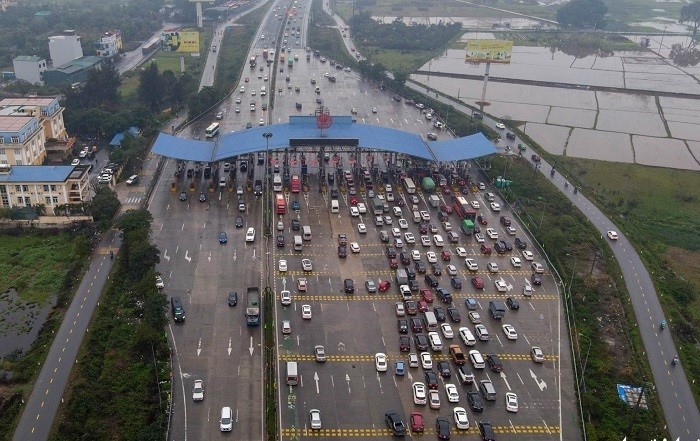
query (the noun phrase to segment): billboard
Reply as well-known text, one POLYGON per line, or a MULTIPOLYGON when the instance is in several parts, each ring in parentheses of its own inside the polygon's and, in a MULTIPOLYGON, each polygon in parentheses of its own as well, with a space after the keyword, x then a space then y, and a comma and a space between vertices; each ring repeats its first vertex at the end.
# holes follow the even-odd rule
POLYGON ((513 42, 504 40, 467 40, 466 56, 465 61, 469 63, 494 63, 509 64, 511 59, 512 54, 513 42))
POLYGON ((196 53, 200 52, 199 31, 180 30, 178 31, 166 31, 162 33, 161 40, 163 44, 163 49, 166 51, 179 52, 191 52, 196 53))

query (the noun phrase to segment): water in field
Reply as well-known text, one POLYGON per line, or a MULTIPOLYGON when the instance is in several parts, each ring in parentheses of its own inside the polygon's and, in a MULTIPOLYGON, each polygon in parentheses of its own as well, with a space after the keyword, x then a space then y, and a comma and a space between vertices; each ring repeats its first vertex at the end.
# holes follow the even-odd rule
POLYGON ((52 304, 40 305, 33 303, 28 303, 21 299, 15 290, 13 289, 0 294, 0 310, 2 313, 0 316, 0 357, 4 357, 14 352, 25 352, 36 338, 47 317, 52 308, 52 304))

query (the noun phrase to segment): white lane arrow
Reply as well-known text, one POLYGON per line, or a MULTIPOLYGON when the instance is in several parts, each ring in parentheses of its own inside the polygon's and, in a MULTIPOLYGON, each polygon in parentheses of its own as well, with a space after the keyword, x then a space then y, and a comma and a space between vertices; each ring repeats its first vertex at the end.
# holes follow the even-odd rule
POLYGON ((409 382, 413 383, 411 382, 413 382, 413 377, 410 371, 408 373, 408 378, 409 382))
POLYGON ((338 351, 345 351, 345 344, 343 342, 339 342, 338 345, 338 351))
POLYGON ((500 375, 501 379, 502 378, 506 385, 509 391, 511 391, 511 388, 506 378, 506 376, 504 372, 501 372, 500 375))
POLYGON ((167 250, 165 250, 163 256, 165 260, 170 261, 170 257, 167 253, 167 250))
POLYGON ((283 290, 286 290, 286 277, 282 277, 282 282, 283 290))
POLYGON ((211 262, 212 258, 212 254, 211 250, 208 257, 208 261, 211 262))
POLYGON ((253 337, 251 335, 250 340, 250 344, 249 351, 251 356, 253 355, 254 351, 253 341, 253 337))
POLYGON ((234 261, 236 261, 237 257, 237 253, 235 249, 234 251, 233 258, 234 261))
POLYGON ((232 340, 230 336, 229 340, 228 349, 228 354, 230 357, 232 350, 232 340))
POLYGON ((198 342, 197 356, 199 356, 201 352, 201 337, 198 342))
POLYGON ((188 254, 188 250, 187 249, 185 256, 185 260, 188 260, 186 261, 191 262, 192 259, 191 258, 188 254))
POLYGON ((540 381, 537 379, 537 375, 530 369, 530 375, 532 379, 534 379, 537 385, 542 392, 545 388, 547 388, 546 382, 544 380, 540 381))
POLYGON ((319 383, 319 377, 316 371, 314 374, 314 380, 316 384, 316 388, 317 394, 320 394, 319 383))
POLYGON ((255 260, 256 258, 256 250, 254 247, 252 259, 255 260))
POLYGON ((345 379, 348 387, 348 393, 351 393, 350 383, 350 379, 349 374, 346 373, 345 379))

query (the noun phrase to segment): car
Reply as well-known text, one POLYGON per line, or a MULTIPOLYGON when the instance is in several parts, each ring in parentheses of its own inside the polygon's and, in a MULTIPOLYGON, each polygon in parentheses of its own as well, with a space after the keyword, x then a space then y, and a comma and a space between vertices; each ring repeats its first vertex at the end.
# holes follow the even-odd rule
POLYGON ((531 281, 533 285, 537 286, 541 286, 542 282, 541 275, 536 273, 533 273, 531 276, 531 281))
POLYGON ((522 266, 522 262, 520 258, 516 257, 511 257, 510 261, 511 261, 512 266, 516 268, 520 268, 522 266))
POLYGON ((287 290, 284 290, 280 292, 281 304, 287 306, 291 304, 291 292, 287 290))
POLYGON ((483 401, 480 395, 477 391, 472 390, 467 393, 467 401, 469 402, 470 406, 474 412, 482 412, 484 408, 483 401))
POLYGON ((429 140, 433 140, 434 141, 438 139, 438 135, 436 133, 430 132, 426 135, 429 140))
MULTIPOLYGON (((431 409, 438 409, 441 407, 440 396, 439 392, 436 390, 429 390, 428 397, 429 404, 431 409)), ((444 439, 448 439, 450 438, 446 438, 444 439)))
POLYGON ((404 319, 399 319, 397 320, 397 324, 398 332, 401 334, 407 334, 408 332, 408 320, 404 319))
MULTIPOLYGON (((418 308, 416 302, 412 300, 406 300, 404 301, 406 312, 409 315, 416 315, 418 312, 418 308)), ((401 287, 405 287, 407 285, 401 285, 401 287)), ((408 295, 410 295, 410 288, 409 291, 408 295)), ((406 295, 403 296, 406 297, 406 295)))
POLYGON ((481 322, 480 314, 478 312, 474 311, 470 311, 468 315, 470 319, 470 322, 474 324, 480 324, 481 322))
POLYGON ((449 276, 457 276, 457 269, 455 265, 451 265, 451 264, 446 266, 446 271, 449 276))
POLYGON ((616 231, 610 230, 608 231, 607 232, 607 237, 611 240, 617 240, 618 238, 618 234, 616 231))
POLYGON ((337 251, 338 257, 342 258, 346 258, 347 256, 347 250, 346 246, 342 245, 339 245, 337 251))
POLYGON ((413 234, 409 232, 406 232, 404 235, 405 242, 408 244, 415 244, 415 238, 413 234))
POLYGON ((429 308, 428 303, 424 300, 420 300, 418 303, 418 308, 420 312, 425 312, 429 310, 429 308))
POLYGON ((164 282, 161 276, 157 275, 155 279, 156 281, 156 288, 159 289, 164 289, 164 282))
POLYGON ((505 129, 505 125, 501 123, 497 123, 496 126, 496 128, 500 130, 504 130, 505 129))
POLYGON ((237 305, 237 303, 238 297, 237 292, 229 292, 228 297, 228 303, 229 307, 232 307, 237 305))
POLYGON ((458 309, 454 306, 450 306, 447 308, 447 312, 450 318, 453 323, 457 323, 461 322, 461 314, 460 314, 458 309))
POLYGON ((495 212, 500 212, 501 209, 500 204, 499 204, 495 202, 491 202, 490 205, 491 210, 495 212))
POLYGON ((533 289, 532 286, 526 283, 523 287, 523 296, 527 297, 531 297, 533 293, 533 289))
POLYGON ((512 412, 517 412, 518 410, 518 399, 516 394, 512 392, 507 392, 505 395, 506 407, 507 411, 512 412))
POLYGON ((363 203, 358 203, 356 207, 360 214, 365 214, 367 211, 366 205, 363 203))
POLYGON ((375 115, 378 111, 379 110, 375 107, 372 108, 372 113, 375 113, 375 115))
POLYGON ((380 241, 384 243, 389 242, 390 239, 387 231, 385 230, 380 230, 379 235, 380 233, 380 241))
POLYGON ((493 240, 497 240, 498 238, 498 233, 492 228, 487 228, 486 231, 487 236, 491 239, 493 240))
POLYGON ((502 372, 503 368, 503 364, 502 363, 496 354, 487 354, 485 358, 487 363, 489 364, 490 369, 494 372, 498 373, 502 372))
POLYGON ((311 305, 302 305, 301 309, 302 313, 302 318, 305 319, 311 319, 312 317, 312 312, 311 305))
MULTIPOLYGON (((450 432, 450 424, 448 419, 444 417, 440 417, 436 419, 436 432, 439 440, 449 440, 451 435, 450 432)), ((439 396, 438 399, 439 402, 439 396)))
MULTIPOLYGON (((285 246, 285 239, 284 235, 280 234, 276 236, 276 246, 281 248, 285 246)), ((254 230, 253 232, 253 239, 254 237, 254 230)), ((252 230, 252 227, 251 229, 248 230, 252 230)))
POLYGON ((387 215, 383 217, 383 220, 384 224, 388 225, 392 225, 393 223, 393 218, 388 215, 387 215))
POLYGON ((419 405, 425 405, 427 402, 427 390, 425 384, 420 382, 414 382, 412 386, 413 394, 414 404, 419 405))
POLYGON ((405 308, 403 303, 401 302, 397 302, 395 305, 395 312, 397 316, 405 316, 406 314, 405 308))
POLYGON ((293 231, 297 231, 301 229, 301 223, 299 219, 292 219, 292 229, 293 231))
POLYGON ((365 281, 365 286, 368 293, 375 293, 377 290, 377 286, 373 279, 369 279, 365 281))
POLYGON ((238 215, 235 220, 235 224, 236 228, 240 228, 243 227, 244 223, 242 216, 238 215))
POLYGON ((394 243, 395 247, 399 249, 402 249, 404 246, 403 240, 399 238, 395 238, 394 243))
POLYGON ((220 232, 219 236, 219 240, 220 244, 226 244, 227 242, 227 234, 224 232, 220 232))
POLYGON ((433 303, 434 299, 434 294, 428 289, 422 289, 420 290, 421 298, 428 303, 433 303))
POLYGON ((476 261, 474 259, 470 258, 466 258, 465 260, 465 264, 468 270, 471 271, 478 271, 478 265, 476 261))
POLYGON ((523 250, 527 248, 527 244, 525 241, 518 237, 515 237, 514 241, 516 246, 520 249, 524 249, 523 250))
POLYGON ((358 233, 362 234, 366 234, 367 233, 367 229, 365 224, 363 223, 361 223, 357 225, 357 227, 358 233))
POLYGON ((454 333, 452 327, 447 323, 441 323, 440 326, 441 331, 444 337, 450 339, 454 337, 454 333))
POLYGON ((193 392, 192 395, 193 401, 203 401, 204 397, 204 395, 203 380, 195 380, 193 388, 193 392))
POLYGON ((463 247, 458 247, 455 249, 455 253, 460 257, 465 257, 468 255, 467 250, 463 247))
POLYGON ((506 283, 505 280, 501 279, 498 279, 494 281, 494 284, 498 292, 506 292, 508 288, 506 283))
POLYGON ((441 260, 445 262, 447 262, 451 261, 452 253, 448 250, 445 250, 441 251, 441 260))
POLYGON ((421 219, 421 220, 425 222, 430 221, 431 217, 429 212, 427 211, 421 211, 419 212, 421 219))
POLYGON ((483 341, 487 341, 491 338, 485 326, 481 324, 476 324, 474 327, 475 333, 479 340, 483 341))
POLYGON ((474 288, 479 289, 484 289, 485 285, 483 280, 481 277, 477 276, 471 278, 471 283, 474 288))
POLYGON ((485 239, 482 233, 476 233, 475 232, 474 237, 477 242, 478 243, 482 243, 486 240, 485 239))
POLYGON ((512 310, 519 310, 519 301, 511 297, 508 297, 506 300, 506 305, 512 310))
POLYGON ((399 376, 403 376, 405 373, 405 362, 400 360, 399 360, 395 362, 395 370, 394 368, 395 375, 399 376))
POLYGON ((401 232, 399 228, 392 228, 391 230, 392 236, 396 238, 401 236, 401 232))
POLYGON ((422 433, 424 430, 424 421, 423 417, 421 413, 416 411, 411 413, 410 420, 411 432, 422 433))
POLYGON ((302 269, 305 271, 312 271, 313 269, 313 265, 311 260, 309 259, 302 259, 301 264, 302 262, 302 269))
POLYGON ((419 261, 421 260, 421 256, 420 251, 416 250, 412 250, 410 254, 413 261, 419 261))
POLYGON ((459 429, 465 430, 469 429, 469 422, 466 410, 462 407, 455 407, 453 410, 453 415, 456 427, 459 429))
POLYGON ((523 251, 522 252, 523 258, 527 261, 531 261, 534 259, 534 255, 531 251, 525 250, 523 251))
POLYGON ((309 418, 311 429, 315 430, 319 430, 322 428, 321 417, 320 411, 317 409, 311 409, 309 413, 309 418))
POLYGON ((300 209, 300 202, 297 200, 293 200, 291 206, 292 210, 297 211, 301 210, 300 209))
POLYGON ((432 244, 432 242, 430 236, 426 235, 422 235, 420 239, 423 246, 431 246, 432 244))
POLYGON ((406 426, 397 412, 390 410, 385 413, 385 421, 389 429, 394 436, 402 437, 406 435, 406 426))
POLYGON ((183 191, 179 195, 179 200, 182 201, 186 201, 187 199, 187 193, 183 191))
POLYGON ((437 368, 438 372, 442 378, 450 378, 451 376, 451 372, 449 366, 449 362, 445 361, 446 360, 442 360, 437 363, 437 368))
POLYGON ((436 235, 433 236, 433 241, 435 246, 440 247, 444 246, 444 241, 441 235, 436 234, 436 235))
POLYGON ((232 431, 233 426, 232 411, 231 407, 226 406, 221 409, 220 426, 220 432, 228 432, 232 431))
POLYGON ((537 346, 533 346, 531 349, 530 354, 532 360, 536 363, 543 363, 544 359, 544 354, 541 348, 537 346))
POLYGON ((249 228, 248 228, 246 233, 245 240, 247 242, 254 242, 255 238, 255 229, 251 227, 249 228))
POLYGON ((544 269, 543 265, 537 262, 532 262, 531 264, 531 268, 534 273, 538 274, 542 274, 544 273, 544 269))
POLYGON ((326 355, 324 346, 320 345, 316 345, 314 348, 314 352, 315 358, 317 362, 325 362, 326 360, 326 355))
POLYGON ((432 369, 433 364, 431 355, 427 352, 422 352, 419 354, 421 361, 421 365, 424 369, 428 369, 426 370, 432 369))
POLYGON ((442 275, 442 269, 439 264, 435 263, 432 266, 432 271, 433 275, 440 276, 442 275))
POLYGON ((418 333, 414 335, 414 342, 416 346, 417 350, 423 351, 427 351, 429 347, 429 343, 427 337, 423 334, 418 334, 418 333))
POLYGON ((286 335, 291 334, 291 322, 288 320, 283 320, 282 323, 282 333, 286 335))
POLYGON ((360 245, 356 242, 352 242, 350 245, 351 252, 354 253, 359 253, 360 251, 360 245))
POLYGON ((504 333, 509 340, 517 340, 517 333, 514 328, 514 327, 508 324, 505 324, 501 326, 504 333))
POLYGON ((350 294, 354 293, 354 282, 352 279, 346 278, 348 279, 344 279, 343 284, 345 293, 350 294))
POLYGON ((495 262, 490 262, 487 264, 487 268, 490 273, 497 273, 499 272, 499 268, 497 263, 495 262))
POLYGON ((355 206, 350 206, 349 208, 349 212, 351 217, 359 217, 360 213, 358 208, 355 206))
POLYGON ((426 254, 426 257, 429 263, 436 263, 438 260, 436 253, 432 251, 428 251, 426 254))
POLYGON ((438 306, 434 306, 433 311, 435 313, 436 319, 439 322, 443 322, 446 320, 446 316, 445 311, 442 307, 438 306))

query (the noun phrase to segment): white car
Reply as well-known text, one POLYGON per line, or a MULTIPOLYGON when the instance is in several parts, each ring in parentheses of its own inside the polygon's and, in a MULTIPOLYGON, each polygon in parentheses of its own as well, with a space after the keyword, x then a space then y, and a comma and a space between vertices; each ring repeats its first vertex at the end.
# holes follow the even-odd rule
POLYGON ((497 123, 496 126, 496 128, 500 130, 504 130, 505 129, 505 125, 501 123, 497 123))
POLYGON ((302 313, 302 318, 305 319, 310 319, 312 318, 312 314, 311 305, 302 305, 301 309, 302 313))
POLYGON ((509 235, 514 236, 517 232, 517 230, 512 226, 508 226, 507 228, 506 226, 506 231, 509 235))
POLYGON ((443 229, 447 232, 453 231, 452 230, 452 226, 450 222, 445 221, 445 222, 442 223, 443 229))
POLYGON ((470 320, 472 324, 480 324, 481 322, 480 314, 478 312, 474 311, 470 311, 468 315, 470 320))
POLYGON ((521 252, 523 256, 526 261, 531 261, 534 259, 534 255, 531 251, 525 250, 521 252))
POLYGON ((522 262, 520 258, 516 257, 511 257, 511 259, 510 260, 513 267, 518 268, 522 266, 522 262))
POLYGON ((540 263, 536 262, 532 262, 531 265, 532 270, 536 273, 539 274, 543 274, 544 272, 544 268, 540 263))
POLYGON ((354 253, 359 253, 360 251, 360 245, 356 242, 352 242, 350 245, 351 252, 354 253))
POLYGON ((357 206, 356 206, 359 212, 359 213, 364 214, 367 212, 366 205, 363 203, 358 203, 357 206))
POLYGON ((492 211, 496 212, 500 212, 501 209, 500 204, 499 204, 495 202, 491 202, 490 205, 492 211))
POLYGON ((610 240, 617 240, 618 238, 618 234, 616 231, 610 230, 611 231, 607 231, 607 235, 610 240))
POLYGON ((160 289, 164 289, 164 282, 161 276, 156 276, 156 288, 160 289))
POLYGON ((469 254, 467 254, 467 250, 463 247, 457 247, 455 251, 458 257, 465 257, 469 254))
POLYGON ((313 269, 313 265, 311 260, 309 259, 302 259, 301 264, 302 262, 302 267, 304 271, 312 271, 313 269))
POLYGON ((349 208, 349 212, 351 216, 352 217, 359 217, 360 213, 358 208, 356 206, 352 206, 349 208))
POLYGON ((372 109, 372 113, 377 113, 378 111, 376 107, 373 107, 372 109))
POLYGON ((357 225, 358 232, 361 234, 365 234, 367 233, 367 229, 365 224, 363 223, 361 223, 357 225))
POLYGON ((477 210, 480 209, 480 203, 478 201, 474 200, 475 201, 471 201, 470 204, 472 207, 473 208, 477 210))
POLYGON ((421 352, 420 354, 421 364, 423 368, 424 369, 428 370, 432 369, 433 365, 432 358, 429 352, 421 352))
POLYGON ((428 251, 426 254, 427 259, 429 263, 437 263, 438 259, 436 253, 432 251, 428 251))
POLYGON ((458 403, 459 401, 459 394, 457 388, 454 384, 449 384, 449 383, 445 385, 445 388, 448 399, 448 402, 453 403, 458 403))
POLYGON ((512 392, 508 392, 505 394, 505 398, 507 411, 512 412, 517 412, 518 410, 518 399, 516 394, 512 392))
POLYGON ((474 328, 475 329, 475 333, 481 341, 487 341, 491 338, 485 326, 481 324, 477 324, 474 328))
POLYGON ((429 393, 429 398, 430 408, 433 409, 439 409, 440 407, 440 399, 439 392, 436 390, 430 390, 429 393))
POLYGON ((456 427, 463 430, 469 429, 469 422, 466 410, 462 407, 454 407, 453 414, 456 427))
POLYGON ((302 292, 306 292, 307 290, 307 279, 305 278, 298 278, 297 281, 297 287, 298 291, 302 292))
POLYGON ((386 195, 386 199, 388 202, 392 202, 396 199, 395 198, 392 192, 388 192, 386 195))
POLYGON ((408 229, 409 225, 406 219, 401 218, 401 219, 398 220, 399 227, 402 229, 408 229))
POLYGON ((386 372, 388 368, 387 356, 383 353, 376 353, 375 356, 375 366, 377 371, 380 372, 386 372))
POLYGON ((413 390, 414 404, 419 405, 425 405, 427 401, 427 390, 424 384, 420 382, 414 382, 413 385, 413 390))
POLYGON ((277 231, 283 231, 284 229, 284 223, 282 221, 278 221, 277 224, 277 231))
POLYGON ((420 215, 422 220, 426 222, 429 221, 430 221, 431 217, 428 211, 420 211, 420 215))
POLYGON ((282 306, 283 305, 287 306, 290 305, 292 300, 291 296, 291 292, 287 290, 283 290, 280 294, 282 306))
POLYGON ((469 271, 478 271, 478 265, 476 261, 474 259, 470 258, 466 258, 465 260, 465 264, 469 271))
POLYGON ((73 159, 71 163, 71 166, 75 166, 80 165, 80 159, 76 158, 77 159, 73 159))
POLYGON ((405 242, 408 244, 415 244, 415 239, 414 235, 410 232, 406 232, 404 235, 405 242))
POLYGON ((254 242, 255 238, 255 229, 251 227, 247 229, 245 241, 248 242, 254 242))
POLYGON ((290 320, 283 320, 282 323, 282 333, 285 335, 291 334, 291 324, 290 320))
POLYGON ((494 281, 495 286, 498 292, 506 292, 507 290, 507 286, 506 282, 502 279, 499 279, 494 281))
POLYGON ((447 274, 450 276, 456 276, 457 274, 457 269, 455 265, 447 265, 446 268, 447 274))
POLYGON ((421 244, 424 246, 431 246, 432 244, 432 242, 430 236, 424 235, 422 235, 421 238, 421 244))
POLYGON ((394 237, 399 237, 401 236, 401 232, 399 228, 392 228, 391 230, 393 238, 394 237))
POLYGON ((317 409, 311 409, 309 415, 311 429, 316 430, 320 430, 322 427, 320 411, 317 409))
POLYGON ((413 261, 419 261, 421 260, 421 256, 420 251, 416 250, 412 250, 411 253, 411 257, 413 261))
POLYGON ((202 401, 204 397, 204 395, 203 380, 195 380, 193 388, 193 401, 202 401))
POLYGON ((498 233, 492 228, 487 228, 486 231, 486 233, 490 239, 497 240, 498 238, 498 233))
POLYGON ((451 339, 454 337, 454 333, 452 328, 451 328, 450 324, 446 323, 441 323, 440 325, 441 331, 443 335, 446 339, 451 339))
POLYGON ((474 236, 477 242, 479 243, 483 243, 485 240, 484 235, 480 233, 476 233, 474 236))
POLYGON ((384 219, 384 223, 387 225, 392 225, 393 223, 393 218, 391 216, 387 215, 385 215, 383 219, 384 219))
POLYGON ((401 302, 397 302, 395 305, 395 311, 396 315, 400 317, 405 316, 406 312, 405 311, 405 307, 403 303, 401 302))
POLYGON ((517 333, 514 328, 514 327, 508 324, 503 324, 502 327, 503 331, 508 339, 511 340, 517 340, 517 333))
POLYGON ((404 244, 401 238, 395 238, 394 242, 394 246, 398 249, 402 249, 404 246, 404 244))
POLYGON ((286 272, 288 269, 287 261, 283 259, 281 259, 280 261, 279 259, 278 270, 282 272, 286 272))
POLYGON ((435 245, 435 246, 440 247, 444 246, 444 241, 441 235, 437 234, 433 236, 433 241, 435 245))
POLYGON ((487 268, 489 272, 493 273, 497 273, 499 272, 499 268, 496 262, 490 262, 487 264, 487 268))
POLYGON ((523 288, 523 296, 527 297, 531 297, 533 293, 533 289, 531 285, 527 284, 525 284, 523 288))

